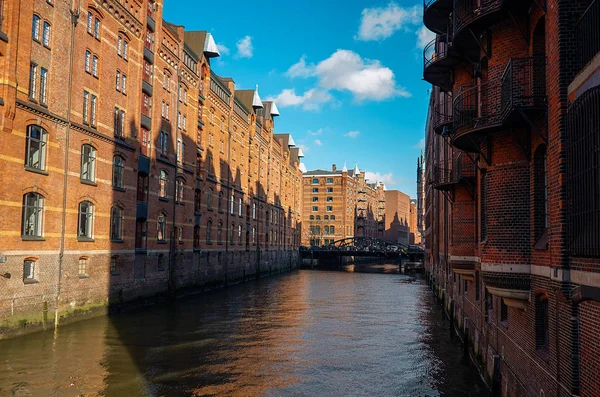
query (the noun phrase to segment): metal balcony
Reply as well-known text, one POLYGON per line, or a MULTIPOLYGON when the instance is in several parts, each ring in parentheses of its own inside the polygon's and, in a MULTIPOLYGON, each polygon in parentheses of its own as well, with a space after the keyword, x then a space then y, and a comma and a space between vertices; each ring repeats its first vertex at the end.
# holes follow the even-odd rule
POLYGON ((524 120, 530 124, 537 117, 545 113, 547 107, 546 90, 546 57, 536 57, 514 58, 510 60, 503 74, 501 84, 501 94, 502 120, 504 124, 509 123, 514 124, 524 120))
POLYGON ((452 125, 453 121, 452 92, 448 92, 446 93, 440 93, 440 96, 434 106, 433 125, 434 131, 438 134, 442 134, 444 127, 449 127, 452 125))
POLYGON ((576 31, 577 39, 576 43, 578 62, 579 67, 582 68, 596 56, 600 51, 600 0, 594 0, 579 19, 576 23, 576 31))
POLYGON ((451 41, 448 40, 448 35, 438 35, 436 38, 426 45, 423 51, 424 63, 423 79, 431 84, 439 87, 442 91, 446 92, 451 90, 453 85, 452 78, 452 73, 459 60, 457 55, 453 48, 451 41))
POLYGON ((437 33, 444 33, 450 21, 450 15, 452 11, 453 4, 452 0, 424 0, 423 23, 430 30, 437 33))
POLYGON ((460 153, 456 158, 434 169, 434 176, 433 185, 435 189, 442 190, 450 190, 460 183, 466 183, 473 187, 476 175, 476 170, 475 165, 469 156, 460 153))

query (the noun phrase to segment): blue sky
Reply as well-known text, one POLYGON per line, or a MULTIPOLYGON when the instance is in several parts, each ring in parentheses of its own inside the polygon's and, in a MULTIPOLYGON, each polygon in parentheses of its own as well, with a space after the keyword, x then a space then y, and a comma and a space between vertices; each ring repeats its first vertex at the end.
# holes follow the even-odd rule
POLYGON ((305 154, 304 163, 309 170, 318 168, 329 169, 334 162, 340 169, 346 160, 349 169, 357 162, 373 181, 383 181, 388 189, 399 189, 414 197, 416 190, 416 161, 422 147, 430 85, 422 80, 422 45, 434 37, 423 28, 421 23, 422 1, 364 1, 352 0, 341 2, 324 0, 276 1, 269 0, 258 2, 232 0, 227 2, 201 2, 189 0, 165 0, 164 18, 189 30, 209 30, 221 50, 221 57, 212 60, 212 68, 219 75, 233 78, 237 88, 246 89, 259 85, 261 99, 275 99, 281 114, 275 125, 275 133, 292 133, 297 144, 303 147, 305 154))

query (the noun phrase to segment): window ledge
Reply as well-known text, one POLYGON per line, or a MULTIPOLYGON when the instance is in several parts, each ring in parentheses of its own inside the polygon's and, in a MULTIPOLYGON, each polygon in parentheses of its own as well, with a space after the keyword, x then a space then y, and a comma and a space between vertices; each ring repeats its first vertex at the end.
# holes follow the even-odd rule
POLYGON ((42 236, 22 236, 22 240, 25 241, 45 241, 45 238, 42 236))
POLYGON ((217 245, 223 245, 223 242, 217 242, 217 245))
POLYGON ((79 242, 95 242, 95 239, 93 238, 83 237, 79 236, 78 239, 79 242))
POLYGON ((97 187, 99 185, 93 181, 82 179, 80 179, 81 183, 84 184, 97 187))
POLYGON ((38 280, 34 279, 24 279, 23 282, 26 285, 34 284, 38 284, 39 282, 38 280))
POLYGON ((145 248, 136 248, 135 251, 136 254, 147 254, 147 249, 145 248))
POLYGON ((126 192, 126 190, 124 188, 112 186, 114 187, 111 189, 115 190, 113 191, 126 192))
POLYGON ((201 252, 201 249, 196 247, 194 247, 193 250, 193 252, 197 252, 197 253, 201 252))
POLYGON ((208 245, 212 245, 212 241, 207 241, 206 244, 208 245))
POLYGON ((157 244, 167 244, 167 241, 165 240, 161 240, 157 241, 157 244))
POLYGON ((111 239, 110 241, 114 243, 124 243, 124 240, 122 239, 111 239))
POLYGON ((177 242, 181 245, 182 245, 185 243, 182 241, 177 242))
POLYGON ((199 211, 195 211, 194 214, 196 216, 200 216, 203 214, 199 211))
POLYGON ((168 198, 164 197, 159 197, 159 201, 167 202, 169 201, 168 198))
POLYGON ((90 277, 89 275, 85 274, 80 274, 78 275, 79 279, 89 279, 90 277))

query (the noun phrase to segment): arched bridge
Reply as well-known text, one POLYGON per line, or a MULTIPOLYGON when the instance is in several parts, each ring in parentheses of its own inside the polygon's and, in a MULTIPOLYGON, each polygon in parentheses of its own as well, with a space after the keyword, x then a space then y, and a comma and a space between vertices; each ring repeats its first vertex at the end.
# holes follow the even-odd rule
POLYGON ((393 241, 379 238, 365 237, 350 237, 344 239, 338 240, 328 245, 321 247, 301 247, 300 252, 302 258, 309 259, 329 258, 346 256, 361 257, 372 257, 403 258, 411 262, 420 262, 424 256, 424 250, 417 246, 409 246, 393 241))

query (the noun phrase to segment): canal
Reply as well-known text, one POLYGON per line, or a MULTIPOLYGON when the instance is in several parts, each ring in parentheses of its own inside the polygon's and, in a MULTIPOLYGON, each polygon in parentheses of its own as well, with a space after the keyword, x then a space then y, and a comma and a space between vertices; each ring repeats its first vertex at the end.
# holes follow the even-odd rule
POLYGON ((424 281, 417 277, 398 274, 396 265, 354 265, 341 271, 301 270, 293 273, 235 286, 117 316, 96 318, 60 328, 56 334, 51 331, 0 342, 0 396, 488 396, 476 369, 462 358, 462 348, 424 281))

